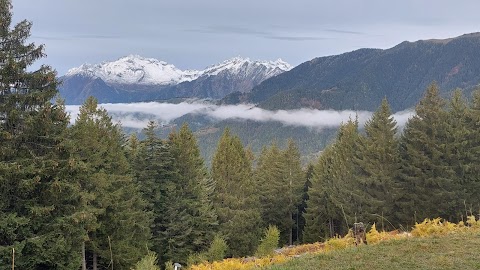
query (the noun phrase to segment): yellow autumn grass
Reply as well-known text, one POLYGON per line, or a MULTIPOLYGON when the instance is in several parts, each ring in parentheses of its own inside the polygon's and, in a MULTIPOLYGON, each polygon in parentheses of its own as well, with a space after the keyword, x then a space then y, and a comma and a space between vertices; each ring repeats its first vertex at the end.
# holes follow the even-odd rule
MULTIPOLYGON (((252 257, 250 258, 231 258, 211 263, 206 262, 198 265, 191 266, 189 270, 242 270, 257 269, 276 264, 282 264, 294 258, 304 254, 314 254, 346 249, 356 245, 351 232, 343 237, 335 237, 330 239, 323 243, 317 242, 317 243, 301 245, 281 249, 278 254, 269 257, 259 258, 252 257)), ((431 219, 425 219, 422 223, 417 223, 410 233, 405 232, 401 233, 399 231, 383 232, 378 231, 374 223, 366 236, 368 244, 375 244, 380 242, 401 239, 409 237, 423 237, 434 236, 471 231, 480 231, 480 220, 476 220, 474 216, 467 217, 466 224, 462 221, 457 224, 446 221, 439 218, 431 219)))
POLYGON ((250 269, 259 268, 274 264, 280 264, 286 262, 288 257, 281 255, 273 255, 275 256, 260 258, 231 258, 211 263, 203 263, 198 265, 192 266, 188 269, 193 270, 243 270, 250 269))

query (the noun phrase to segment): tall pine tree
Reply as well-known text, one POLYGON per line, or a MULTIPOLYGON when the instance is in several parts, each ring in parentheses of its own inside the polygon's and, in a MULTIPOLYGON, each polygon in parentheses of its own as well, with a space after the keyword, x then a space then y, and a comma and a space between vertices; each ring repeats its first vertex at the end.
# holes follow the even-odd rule
POLYGON ((92 256, 93 266, 114 264, 116 269, 128 269, 145 254, 150 234, 150 213, 146 212, 146 204, 140 195, 138 187, 133 180, 123 146, 125 142, 119 126, 112 123, 111 118, 103 108, 98 108, 96 99, 90 96, 80 108, 80 112, 74 125, 71 129, 71 136, 74 141, 74 157, 84 168, 84 173, 78 178, 82 189, 82 209, 89 218, 84 220, 85 237, 87 253, 92 256))
POLYGON ((80 267, 80 250, 77 246, 81 239, 81 230, 76 226, 75 215, 78 204, 78 187, 71 177, 76 173, 69 165, 71 161, 65 132, 69 121, 61 102, 51 103, 57 92, 56 72, 48 66, 42 66, 34 71, 26 71, 35 61, 44 56, 44 47, 26 43, 30 35, 31 23, 25 20, 11 27, 12 17, 10 0, 0 0, 0 269, 8 269, 12 267, 12 253, 15 248, 15 267, 19 269, 72 269, 80 267))
MULTIPOLYGON (((302 191, 304 182, 304 177, 301 166, 299 152, 293 140, 289 140, 287 148, 282 151, 273 143, 270 147, 263 150, 259 159, 259 163, 255 171, 256 181, 259 186, 260 199, 262 207, 262 217, 265 225, 274 225, 278 227, 280 231, 281 241, 285 244, 293 244, 294 237, 293 233, 297 220, 294 216, 298 217, 297 212, 297 208, 301 202, 302 191)), ((298 240, 296 234, 294 240, 298 240)))
POLYGON ((168 194, 176 194, 172 197, 168 206, 167 214, 172 214, 167 230, 172 232, 171 239, 174 239, 180 235, 184 235, 184 243, 179 249, 173 250, 172 259, 179 262, 186 263, 188 255, 202 251, 207 249, 215 234, 218 224, 217 217, 212 204, 214 185, 213 181, 209 175, 200 154, 196 139, 194 135, 185 123, 178 132, 172 132, 169 137, 169 143, 174 161, 174 166, 178 174, 175 183, 175 189, 168 194), (183 224, 178 224, 179 220, 183 224))
POLYGON ((225 237, 229 247, 229 255, 234 256, 243 256, 252 254, 257 246, 259 238, 261 234, 261 220, 258 196, 256 196, 256 187, 253 180, 252 171, 252 165, 246 154, 243 146, 239 138, 231 135, 227 128, 223 134, 218 144, 218 147, 213 159, 212 166, 212 177, 216 184, 214 196, 214 206, 218 214, 219 226, 219 232, 225 237))
MULTIPOLYGON (((382 224, 390 227, 395 225, 388 223, 393 222, 393 216, 395 196, 395 184, 400 166, 400 160, 398 148, 399 146, 396 134, 397 130, 396 123, 392 116, 387 100, 384 99, 377 111, 373 114, 371 119, 365 123, 365 130, 366 136, 361 138, 356 160, 355 161, 358 167, 358 175, 357 179, 361 188, 364 208, 364 212, 361 218, 363 222, 382 224)), ((382 225, 382 230, 386 227, 382 225)))
POLYGON ((465 123, 466 127, 466 133, 465 140, 461 141, 462 151, 462 156, 465 160, 465 163, 461 172, 464 173, 465 178, 463 187, 465 194, 459 199, 464 200, 470 213, 480 213, 480 192, 477 191, 480 190, 480 88, 473 92, 472 99, 469 107, 468 105, 465 123))
POLYGON ((459 200, 456 196, 454 188, 454 172, 446 160, 447 131, 447 117, 445 101, 440 96, 438 86, 434 83, 428 87, 424 96, 416 108, 416 115, 407 122, 400 143, 400 150, 402 166, 399 177, 399 183, 403 193, 397 200, 397 218, 410 226, 417 222, 421 222, 424 218, 439 217, 451 220, 458 217, 455 213, 459 200))
POLYGON ((355 162, 355 156, 358 150, 359 141, 358 122, 350 120, 344 124, 340 128, 335 142, 323 151, 315 168, 312 186, 309 190, 306 214, 304 215, 306 222, 304 234, 304 240, 308 242, 323 240, 336 234, 346 234, 350 226, 357 220, 357 215, 362 215, 364 206, 363 194, 357 178, 358 172, 358 168, 355 162))
POLYGON ((169 200, 176 200, 175 195, 175 182, 178 177, 170 147, 167 143, 157 137, 156 132, 157 125, 152 120, 144 130, 145 139, 139 143, 138 150, 132 161, 132 166, 135 179, 139 185, 142 196, 147 202, 147 209, 153 213, 153 222, 151 228, 152 234, 151 249, 158 254, 159 259, 162 264, 171 259, 177 245, 185 244, 185 242, 168 243, 172 236, 167 231, 169 224, 172 220, 167 218, 167 210, 168 204, 173 203, 169 200))

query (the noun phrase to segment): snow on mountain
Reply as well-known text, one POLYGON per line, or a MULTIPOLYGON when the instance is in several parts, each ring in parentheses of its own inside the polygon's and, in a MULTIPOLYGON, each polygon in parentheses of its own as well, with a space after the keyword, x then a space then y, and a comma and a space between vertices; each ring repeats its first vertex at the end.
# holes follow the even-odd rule
POLYGON ((196 79, 200 75, 198 70, 189 70, 183 71, 168 63, 152 58, 146 58, 136 55, 130 55, 111 62, 104 62, 100 64, 84 64, 77 68, 73 68, 68 71, 66 76, 70 76, 79 74, 88 76, 101 78, 103 80, 108 83, 117 84, 134 84, 157 85, 171 85, 180 83, 186 81, 190 81, 196 79))
POLYGON ((228 72, 232 74, 243 74, 247 76, 250 74, 255 73, 261 71, 266 79, 279 74, 286 71, 290 70, 292 66, 280 59, 273 61, 253 61, 248 58, 234 57, 219 64, 213 65, 208 67, 202 71, 202 75, 209 75, 207 76, 217 75, 222 72, 228 72))
POLYGON ((207 67, 205 70, 187 70, 183 71, 166 62, 151 58, 146 58, 136 55, 130 55, 111 62, 104 62, 100 64, 84 64, 79 67, 70 69, 65 76, 82 75, 96 78, 100 78, 107 83, 114 84, 131 84, 154 85, 174 85, 188 81, 192 81, 202 76, 212 76, 226 73, 242 77, 255 76, 259 76, 263 80, 289 70, 293 67, 280 59, 273 61, 253 61, 247 58, 235 57, 218 64, 207 67))

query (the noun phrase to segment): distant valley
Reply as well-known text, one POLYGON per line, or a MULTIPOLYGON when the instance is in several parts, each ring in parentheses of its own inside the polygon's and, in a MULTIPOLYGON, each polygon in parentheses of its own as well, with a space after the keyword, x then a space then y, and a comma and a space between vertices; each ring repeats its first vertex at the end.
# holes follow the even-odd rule
MULTIPOLYGON (((247 58, 233 58, 200 71, 190 70, 182 71, 162 61, 133 55, 121 58, 116 61, 74 68, 61 78, 63 82, 59 92, 68 104, 81 104, 88 96, 93 95, 102 103, 127 103, 143 101, 154 101, 178 103, 185 99, 209 99, 218 104, 253 104, 260 108, 271 111, 296 109, 374 111, 385 96, 394 111, 412 110, 430 83, 436 80, 443 96, 448 97, 455 88, 462 88, 467 96, 480 84, 480 33, 474 33, 443 40, 425 40, 401 43, 391 49, 362 49, 338 55, 315 58, 293 68, 284 61, 253 61, 247 58)), ((286 125, 280 122, 248 120, 244 117, 219 120, 200 114, 188 114, 168 122, 159 132, 165 136, 174 128, 186 121, 196 133, 204 156, 209 161, 223 129, 228 126, 257 154, 262 147, 273 140, 283 146, 290 137, 298 142, 302 154, 306 159, 322 150, 335 133, 337 127, 316 128, 286 125)), ((140 123, 148 117, 144 115, 142 120, 133 120, 140 123)), ((140 132, 137 128, 128 132, 140 132)))
POLYGON ((236 57, 208 67, 203 70, 179 70, 175 66, 159 60, 135 55, 126 56, 115 61, 98 64, 86 64, 72 69, 61 78, 60 94, 65 99, 67 104, 81 104, 88 96, 93 95, 102 103, 134 102, 145 101, 163 101, 178 98, 217 99, 227 104, 251 103, 270 110, 304 108, 346 110, 374 110, 383 97, 387 97, 394 111, 398 111, 413 107, 422 95, 427 85, 436 80, 446 97, 454 88, 463 88, 467 93, 480 84, 480 59, 477 54, 480 49, 480 33, 472 33, 453 38, 441 40, 422 40, 414 42, 403 42, 390 49, 361 49, 343 54, 316 58, 294 67, 281 60, 271 61, 259 61, 236 57))

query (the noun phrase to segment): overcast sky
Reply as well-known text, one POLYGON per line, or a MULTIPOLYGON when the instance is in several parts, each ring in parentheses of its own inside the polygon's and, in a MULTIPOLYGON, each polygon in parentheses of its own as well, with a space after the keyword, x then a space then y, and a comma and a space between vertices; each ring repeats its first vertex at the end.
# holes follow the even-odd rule
POLYGON ((97 63, 107 60, 114 60, 125 55, 134 54, 161 59, 182 69, 199 69, 235 56, 248 57, 252 59, 271 60, 281 58, 294 66, 316 57, 337 54, 362 48, 389 48, 405 40, 412 41, 423 39, 452 37, 467 33, 480 31, 480 1, 476 0, 406 0, 398 1, 376 0, 158 0, 13 0, 14 20, 28 19, 33 22, 32 36, 31 40, 39 44, 45 44, 48 58, 42 61, 52 66, 62 75, 69 69, 85 63, 97 63))

